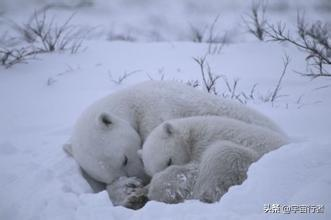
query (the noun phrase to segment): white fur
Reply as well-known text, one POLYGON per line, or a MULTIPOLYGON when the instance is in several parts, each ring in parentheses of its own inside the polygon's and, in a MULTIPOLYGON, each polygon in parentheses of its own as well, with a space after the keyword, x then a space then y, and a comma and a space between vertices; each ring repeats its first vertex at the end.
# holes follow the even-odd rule
POLYGON ((197 179, 193 188, 193 198, 199 199, 205 202, 214 202, 219 200, 228 190, 232 186, 241 184, 247 177, 247 173, 249 166, 259 158, 259 154, 255 152, 256 151, 229 141, 219 141, 210 145, 203 154, 202 156, 197 179))
POLYGON ((70 140, 72 146, 66 145, 65 149, 70 152, 82 168, 92 177, 101 182, 109 184, 121 176, 125 176, 130 177, 135 176, 142 179, 147 179, 137 153, 148 134, 158 125, 163 122, 170 119, 201 115, 218 115, 233 118, 281 132, 279 128, 270 120, 261 114, 247 107, 209 94, 177 82, 155 81, 148 81, 112 94, 100 100, 93 104, 82 113, 77 122, 70 140), (111 123, 105 123, 102 118, 106 118, 111 123), (128 163, 123 165, 126 156, 128 159, 128 163))
POLYGON ((151 200, 155 200, 167 203, 177 203, 182 202, 187 199, 192 198, 194 185, 195 185, 199 167, 198 164, 193 163, 189 163, 189 164, 181 166, 175 165, 171 166, 164 170, 154 175, 149 186, 148 193, 148 198, 151 200))
MULTIPOLYGON (((194 197, 209 202, 217 201, 228 189, 231 185, 240 184, 246 177, 246 173, 249 165, 266 153, 275 149, 287 143, 287 137, 284 135, 266 128, 264 128, 233 119, 214 116, 198 116, 185 118, 170 120, 161 124, 153 130, 146 140, 141 153, 146 172, 151 176, 153 176, 152 183, 167 181, 170 173, 164 172, 158 175, 156 174, 168 167, 170 157, 173 165, 184 165, 190 163, 199 163, 199 173, 194 188, 194 197), (161 178, 157 182, 154 178, 161 178)), ((162 197, 158 197, 154 194, 151 198, 161 201, 166 201, 170 199, 162 197)), ((161 191, 163 187, 157 186, 151 186, 161 191)), ((174 183, 172 187, 177 187, 174 183)), ((173 179, 169 182, 175 182, 173 179)))

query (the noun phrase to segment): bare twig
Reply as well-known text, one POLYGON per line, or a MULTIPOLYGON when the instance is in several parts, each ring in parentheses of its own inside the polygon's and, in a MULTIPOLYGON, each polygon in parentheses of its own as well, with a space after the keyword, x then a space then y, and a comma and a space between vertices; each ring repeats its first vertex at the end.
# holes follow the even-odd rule
POLYGON ((194 88, 198 88, 200 86, 200 82, 197 80, 188 80, 186 83, 186 85, 188 85, 194 88))
POLYGON ((32 58, 33 56, 34 55, 38 53, 38 51, 36 51, 29 47, 23 47, 18 49, 12 48, 13 49, 4 48, 0 49, 0 64, 8 68, 18 63, 23 63, 27 60, 32 58))
POLYGON ((150 80, 154 81, 152 80, 158 80, 163 81, 165 78, 165 73, 160 73, 159 71, 158 75, 159 73, 159 79, 157 79, 153 78, 150 74, 146 73, 146 74, 149 79, 150 80))
POLYGON ((253 2, 251 8, 251 14, 247 14, 246 16, 242 18, 244 23, 245 24, 248 31, 248 32, 252 34, 260 40, 263 41, 265 37, 265 31, 267 23, 265 16, 267 5, 264 1, 261 1, 257 2, 253 2))
POLYGON ((223 81, 227 89, 227 90, 222 92, 221 95, 223 98, 239 100, 238 101, 244 104, 246 103, 246 100, 245 100, 241 98, 242 94, 240 92, 238 95, 237 91, 239 80, 238 78, 233 80, 231 83, 225 75, 222 75, 221 78, 223 81))
POLYGON ((198 26, 195 26, 191 25, 191 31, 192 35, 191 39, 195 42, 200 42, 198 43, 204 42, 208 44, 208 48, 206 54, 212 55, 220 53, 226 43, 227 43, 228 39, 227 33, 221 35, 216 32, 216 26, 219 20, 220 16, 221 15, 217 15, 211 23, 210 25, 207 25, 202 28, 198 26))
POLYGON ((200 69, 201 77, 202 75, 203 85, 204 89, 209 93, 211 93, 217 95, 216 86, 216 84, 217 80, 221 77, 218 75, 216 75, 212 72, 210 67, 207 61, 206 60, 206 56, 198 58, 193 58, 195 62, 199 65, 200 69))
POLYGON ((289 65, 290 59, 288 55, 286 54, 284 58, 283 59, 283 66, 284 64, 283 70, 280 77, 274 90, 271 96, 270 102, 274 102, 278 96, 278 94, 281 88, 281 84, 284 77, 286 73, 288 65, 289 65))
POLYGON ((115 80, 110 72, 109 73, 109 77, 111 81, 112 82, 117 85, 123 84, 121 83, 129 77, 141 71, 142 70, 133 70, 135 71, 127 72, 126 71, 116 79, 115 80))
POLYGON ((205 31, 206 30, 202 30, 199 28, 191 25, 192 38, 193 42, 198 42, 200 43, 204 41, 205 31))
POLYGON ((220 15, 217 15, 214 20, 210 26, 208 33, 209 33, 207 42, 208 44, 208 54, 219 54, 222 49, 223 48, 226 41, 226 34, 221 38, 216 34, 215 33, 215 27, 219 19, 220 15))
POLYGON ((49 77, 47 80, 46 85, 49 86, 50 86, 56 83, 58 81, 52 77, 49 77))

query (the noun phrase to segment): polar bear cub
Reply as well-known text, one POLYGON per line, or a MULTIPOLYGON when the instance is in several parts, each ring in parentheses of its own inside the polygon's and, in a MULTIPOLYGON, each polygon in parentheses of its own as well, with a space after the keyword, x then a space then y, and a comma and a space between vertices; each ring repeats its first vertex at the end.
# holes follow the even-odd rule
POLYGON ((198 164, 198 169, 196 181, 187 181, 195 186, 187 186, 193 189, 193 195, 186 198, 196 198, 208 202, 213 202, 219 200, 223 194, 227 191, 230 186, 242 183, 246 176, 247 170, 250 164, 257 160, 266 153, 276 149, 288 142, 288 138, 282 133, 279 133, 272 130, 233 119, 214 116, 198 116, 166 121, 154 129, 147 138, 142 148, 139 152, 142 158, 146 172, 153 177, 148 194, 149 199, 174 203, 180 202, 183 198, 177 200, 170 198, 171 194, 161 193, 157 191, 170 190, 177 187, 176 178, 171 174, 176 168, 170 169, 171 165, 177 165, 198 164), (167 189, 160 185, 159 182, 171 182, 167 189))

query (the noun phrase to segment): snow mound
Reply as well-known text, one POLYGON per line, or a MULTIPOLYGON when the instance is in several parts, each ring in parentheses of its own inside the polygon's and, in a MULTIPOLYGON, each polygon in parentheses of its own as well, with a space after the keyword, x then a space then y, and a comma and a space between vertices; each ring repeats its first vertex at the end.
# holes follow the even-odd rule
POLYGON ((248 178, 241 186, 233 186, 220 202, 213 204, 205 204, 198 201, 187 201, 181 204, 169 205, 157 202, 148 202, 145 207, 137 211, 133 211, 122 207, 113 207, 105 191, 96 194, 92 193, 90 188, 80 174, 77 166, 72 159, 60 150, 54 154, 47 154, 47 152, 36 152, 27 160, 22 160, 22 156, 27 153, 16 151, 13 143, 5 142, 0 144, 1 177, 0 204, 0 219, 107 219, 219 219, 223 218, 230 219, 278 219, 286 217, 293 219, 327 219, 331 203, 331 176, 329 171, 331 167, 331 149, 329 144, 310 142, 290 144, 266 155, 260 160, 251 166, 248 173, 248 178), (284 214, 282 209, 277 213, 264 213, 264 206, 268 204, 293 205, 324 205, 324 213, 318 213, 302 214, 298 213, 284 214), (39 161, 38 158, 45 158, 39 161))

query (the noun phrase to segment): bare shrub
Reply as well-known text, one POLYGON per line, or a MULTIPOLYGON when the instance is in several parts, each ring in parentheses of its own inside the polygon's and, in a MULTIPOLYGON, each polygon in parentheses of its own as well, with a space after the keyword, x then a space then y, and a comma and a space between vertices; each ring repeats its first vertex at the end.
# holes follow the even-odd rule
POLYGON ((16 25, 17 29, 28 43, 32 43, 36 48, 40 52, 48 52, 68 50, 73 53, 76 53, 81 46, 82 40, 78 38, 82 31, 76 26, 70 25, 70 23, 74 15, 74 14, 69 17, 65 22, 59 25, 55 22, 54 17, 52 19, 48 19, 46 11, 39 13, 35 13, 28 23, 22 26, 16 25))
POLYGON ((267 9, 267 5, 264 1, 261 1, 257 2, 253 2, 251 8, 250 14, 248 14, 242 18, 245 25, 249 33, 253 34, 257 38, 262 41, 265 39, 265 30, 267 26, 267 21, 265 17, 266 9, 267 9))
POLYGON ((4 45, 0 50, 0 64, 8 68, 18 63, 22 63, 31 58, 36 54, 57 51, 68 51, 73 54, 78 52, 81 49, 83 41, 87 34, 91 30, 83 30, 71 24, 70 23, 74 15, 70 16, 65 22, 59 25, 55 21, 54 16, 52 19, 48 19, 46 10, 39 12, 35 12, 26 25, 19 25, 12 22, 12 26, 19 35, 15 37, 7 37, 7 34, 2 35, 1 40, 1 44, 4 45), (13 46, 13 42, 15 42, 15 46, 13 46))
POLYGON ((203 88, 209 93, 211 93, 217 95, 216 84, 217 80, 221 77, 218 75, 214 74, 211 70, 210 66, 206 60, 206 56, 198 58, 193 58, 195 62, 199 65, 202 78, 203 88))
POLYGON ((23 48, 14 49, 16 48, 11 49, 5 48, 0 48, 0 64, 8 68, 18 63, 23 63, 29 59, 31 59, 34 55, 38 53, 29 47, 21 47, 23 48))
POLYGON ((305 21, 304 16, 298 15, 297 20, 297 26, 296 37, 293 37, 287 29, 285 24, 280 22, 276 25, 268 25, 267 36, 268 34, 269 41, 286 42, 294 46, 303 51, 307 54, 306 58, 307 64, 309 68, 307 73, 300 73, 301 75, 306 76, 313 78, 322 77, 330 77, 331 73, 326 68, 330 68, 331 62, 331 49, 330 44, 331 28, 330 24, 325 23, 320 21, 310 24, 305 21))
POLYGON ((207 39, 208 47, 208 54, 219 54, 224 46, 226 42, 227 37, 226 34, 221 37, 216 33, 215 32, 215 27, 219 19, 220 15, 218 15, 214 20, 210 26, 208 33, 208 41, 207 39))
POLYGON ((329 70, 331 63, 331 45, 330 41, 331 31, 331 25, 326 22, 319 21, 312 23, 306 22, 303 15, 298 14, 297 19, 296 34, 293 36, 288 29, 285 23, 279 22, 276 24, 272 24, 268 23, 265 17, 266 5, 264 1, 262 1, 253 3, 250 14, 244 17, 243 20, 249 32, 256 36, 259 40, 263 41, 263 40, 279 42, 285 42, 298 48, 306 53, 306 59, 308 68, 307 73, 300 73, 301 75, 313 78, 322 77, 320 76, 331 77, 329 70))
POLYGON ((218 75, 213 72, 211 68, 206 59, 208 57, 204 56, 199 58, 193 58, 195 62, 199 65, 200 69, 200 73, 202 78, 202 82, 198 81, 199 80, 188 81, 186 84, 195 88, 201 87, 209 93, 216 95, 221 96, 226 99, 232 99, 240 102, 241 103, 246 104, 249 99, 254 99, 254 95, 256 84, 252 87, 249 95, 243 91, 239 91, 238 88, 239 79, 230 80, 224 75, 218 75), (225 85, 225 90, 221 91, 217 88, 217 83, 220 79, 225 85))
POLYGON ((239 102, 244 103, 246 103, 240 98, 241 94, 242 93, 238 93, 237 88, 239 80, 240 79, 235 79, 231 82, 229 81, 225 75, 224 76, 223 74, 222 79, 226 86, 227 90, 222 92, 221 95, 223 98, 232 99, 237 99, 239 102))
POLYGON ((193 42, 197 42, 200 43, 204 41, 205 31, 205 29, 202 30, 202 29, 191 25, 191 26, 192 40, 193 42))
POLYGON ((284 77, 287 71, 290 59, 286 54, 283 60, 283 68, 279 78, 274 88, 271 92, 270 90, 264 93, 257 91, 258 84, 256 83, 251 86, 249 90, 244 90, 239 87, 240 80, 239 78, 229 79, 226 75, 222 74, 218 75, 213 72, 210 67, 205 57, 197 58, 193 58, 195 62, 199 65, 200 69, 200 73, 202 77, 202 82, 197 80, 193 80, 186 82, 186 84, 195 88, 201 88, 209 93, 223 97, 223 98, 237 101, 243 104, 246 104, 251 101, 256 101, 265 103, 269 102, 273 104, 276 100, 283 96, 279 94, 284 77), (222 82, 224 86, 220 86, 219 82, 222 82))
POLYGON ((204 42, 208 44, 207 54, 213 55, 215 54, 219 54, 226 43, 228 43, 228 37, 227 33, 226 33, 222 35, 216 32, 216 26, 219 20, 220 16, 221 15, 217 15, 210 25, 205 26, 207 27, 202 28, 191 25, 192 40, 195 42, 200 42, 198 43, 204 42))
MULTIPOLYGON (((250 90, 249 93, 241 92, 241 96, 244 98, 240 100, 244 100, 243 101, 242 103, 246 104, 248 101, 252 100, 256 100, 257 98, 255 92, 256 94, 256 89, 258 85, 257 83, 256 83, 252 85, 250 90)), ((241 98, 240 96, 239 98, 241 98)))

